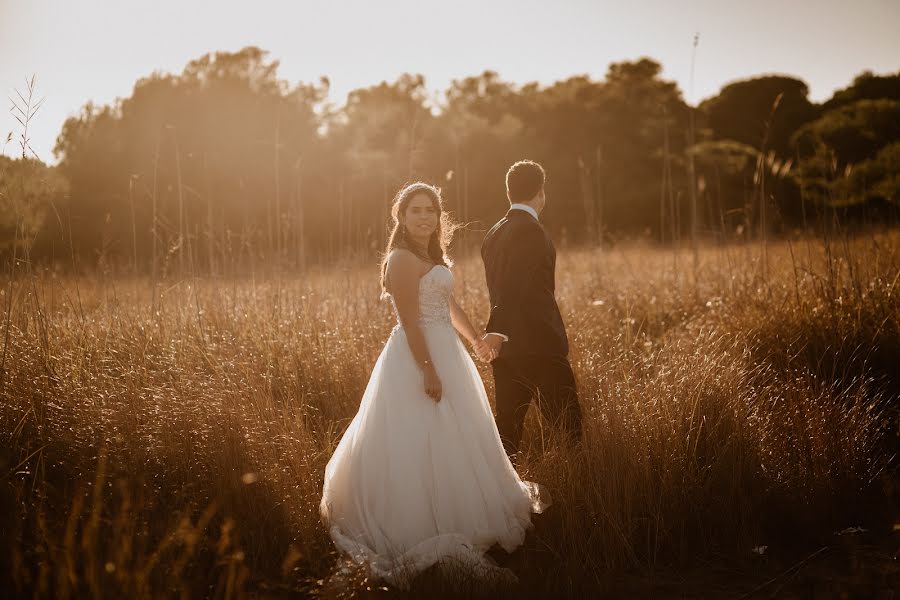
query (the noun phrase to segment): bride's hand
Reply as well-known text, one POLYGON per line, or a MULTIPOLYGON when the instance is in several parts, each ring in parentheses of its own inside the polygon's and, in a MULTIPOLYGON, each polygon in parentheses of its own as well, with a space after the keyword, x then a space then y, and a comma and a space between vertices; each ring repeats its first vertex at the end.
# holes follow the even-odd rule
POLYGON ((502 344, 503 343, 502 338, 496 335, 486 333, 481 337, 481 341, 484 345, 484 352, 482 360, 489 363, 496 359, 499 355, 502 344))
POLYGON ((494 358, 491 348, 483 338, 476 338, 472 343, 472 347, 479 359, 483 362, 489 362, 494 358))
POLYGON ((424 376, 425 393, 436 402, 440 402, 442 394, 442 384, 433 366, 428 364, 424 372, 425 378, 424 376))

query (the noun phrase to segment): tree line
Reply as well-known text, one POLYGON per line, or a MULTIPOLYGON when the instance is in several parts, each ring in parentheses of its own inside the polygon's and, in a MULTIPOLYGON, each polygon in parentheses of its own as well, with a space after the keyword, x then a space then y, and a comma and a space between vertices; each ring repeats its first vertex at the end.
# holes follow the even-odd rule
POLYGON ((293 266, 355 254, 375 254, 384 244, 391 197, 404 182, 421 179, 441 186, 446 205, 473 240, 505 211, 504 173, 509 164, 524 157, 539 161, 547 169, 549 205, 544 220, 558 238, 570 243, 609 243, 638 235, 665 243, 686 239, 765 235, 830 219, 888 221, 900 200, 900 73, 883 76, 865 72, 823 104, 810 102, 806 83, 790 76, 763 76, 731 83, 695 108, 686 104, 676 83, 662 79, 660 64, 648 58, 611 64, 602 81, 579 75, 550 85, 512 84, 491 71, 452 82, 437 102, 430 100, 423 75, 404 74, 398 80, 351 91, 344 106, 328 102, 328 80, 292 85, 277 76, 278 63, 257 47, 233 52, 216 52, 191 61, 180 74, 153 74, 137 81, 130 96, 105 107, 89 104, 65 122, 54 149, 60 163, 52 168, 34 159, 0 159, 0 247, 5 255, 27 252, 32 259, 130 269, 162 275, 178 271, 221 273, 261 262, 293 266))

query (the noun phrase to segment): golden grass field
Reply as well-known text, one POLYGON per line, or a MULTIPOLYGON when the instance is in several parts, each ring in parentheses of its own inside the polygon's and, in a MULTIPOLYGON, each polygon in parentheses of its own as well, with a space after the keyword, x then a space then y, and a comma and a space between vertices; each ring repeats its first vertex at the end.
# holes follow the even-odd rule
MULTIPOLYGON (((561 251, 557 271, 558 295, 570 337, 585 417, 586 441, 580 452, 566 454, 529 414, 521 476, 547 486, 554 503, 509 563, 521 582, 490 594, 532 597, 610 594, 685 597, 735 597, 756 589, 764 595, 817 584, 804 569, 852 545, 854 554, 832 589, 854 592, 900 585, 896 570, 866 571, 869 564, 892 562, 869 537, 892 540, 900 374, 900 237, 894 231, 851 236, 803 237, 762 246, 752 243, 702 247, 698 254, 637 244, 561 251), (860 525, 868 532, 836 536, 834 531, 860 525)), ((341 566, 317 513, 323 474, 330 453, 357 408, 368 374, 395 320, 388 305, 378 299, 377 255, 361 261, 299 273, 161 281, 96 274, 76 278, 19 264, 3 286, 0 446, 3 586, 24 597, 192 597, 387 596, 395 591, 341 566)), ((481 263, 474 256, 457 263, 458 297, 477 325, 483 325, 487 302, 481 263)), ((478 585, 423 576, 409 594, 475 595, 478 585)), ((490 369, 481 367, 491 396, 490 369)))

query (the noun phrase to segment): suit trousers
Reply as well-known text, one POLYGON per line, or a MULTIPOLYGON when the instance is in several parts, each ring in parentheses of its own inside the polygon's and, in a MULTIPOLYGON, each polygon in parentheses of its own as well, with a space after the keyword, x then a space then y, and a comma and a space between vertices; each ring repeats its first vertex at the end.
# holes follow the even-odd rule
POLYGON ((531 402, 535 401, 546 424, 560 429, 574 441, 580 441, 582 434, 582 414, 578 399, 575 377, 568 359, 564 356, 529 356, 498 358, 491 363, 494 376, 496 395, 497 427, 506 452, 511 456, 517 452, 523 432, 525 417, 531 402))

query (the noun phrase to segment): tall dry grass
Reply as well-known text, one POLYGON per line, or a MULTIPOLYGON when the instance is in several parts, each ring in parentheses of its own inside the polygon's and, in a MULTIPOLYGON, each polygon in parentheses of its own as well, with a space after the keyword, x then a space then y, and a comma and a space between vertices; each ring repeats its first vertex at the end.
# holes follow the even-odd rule
MULTIPOLYGON (((139 597, 167 595, 233 597, 247 593, 345 596, 382 593, 381 584, 342 569, 317 513, 324 465, 353 413, 394 318, 379 299, 375 256, 366 265, 310 268, 304 275, 160 282, 99 276, 76 279, 19 265, 3 291, 3 365, 0 410, 0 453, 4 583, 22 595, 139 597)), ((581 451, 566 452, 533 415, 529 415, 521 474, 548 487, 555 503, 511 563, 521 581, 512 594, 579 596, 609 590, 622 574, 646 576, 714 561, 746 561, 755 545, 781 548, 830 535, 835 528, 866 519, 875 528, 880 481, 892 467, 900 346, 900 234, 880 233, 849 240, 807 239, 768 245, 764 263, 759 245, 703 247, 693 270, 693 252, 637 246, 562 252, 558 267, 558 293, 570 335, 585 416, 586 440, 581 451)), ((478 260, 461 260, 456 270, 461 303, 480 322, 488 306, 478 260)), ((444 584, 425 577, 412 594, 433 592, 444 584)))

